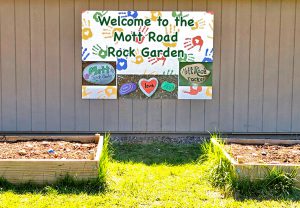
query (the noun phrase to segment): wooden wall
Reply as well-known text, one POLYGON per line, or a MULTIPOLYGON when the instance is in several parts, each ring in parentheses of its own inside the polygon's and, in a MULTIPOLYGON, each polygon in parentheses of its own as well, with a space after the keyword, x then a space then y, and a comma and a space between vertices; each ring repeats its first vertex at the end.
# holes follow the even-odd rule
POLYGON ((300 132, 300 0, 168 0, 0 0, 0 89, 0 131, 57 132, 111 131, 116 132, 205 132, 209 131, 234 132, 300 132), (95 10, 161 10, 214 11, 215 17, 213 101, 193 100, 81 100, 81 12, 88 9, 95 10))

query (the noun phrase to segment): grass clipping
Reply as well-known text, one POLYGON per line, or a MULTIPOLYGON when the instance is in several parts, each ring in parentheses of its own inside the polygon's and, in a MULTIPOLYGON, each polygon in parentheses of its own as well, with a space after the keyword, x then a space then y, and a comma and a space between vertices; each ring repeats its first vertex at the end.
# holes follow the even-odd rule
POLYGON ((295 186, 297 172, 294 169, 292 172, 288 173, 278 168, 268 169, 267 175, 262 179, 252 180, 248 177, 241 177, 237 175, 235 170, 231 163, 225 155, 223 148, 224 144, 219 135, 212 135, 210 140, 203 143, 200 147, 203 154, 201 158, 202 161, 206 161, 208 163, 210 171, 209 180, 212 186, 218 188, 222 191, 225 196, 233 195, 237 198, 243 199, 247 198, 264 199, 279 199, 293 197, 294 194, 299 191, 295 186), (216 141, 214 144, 212 140, 216 141))

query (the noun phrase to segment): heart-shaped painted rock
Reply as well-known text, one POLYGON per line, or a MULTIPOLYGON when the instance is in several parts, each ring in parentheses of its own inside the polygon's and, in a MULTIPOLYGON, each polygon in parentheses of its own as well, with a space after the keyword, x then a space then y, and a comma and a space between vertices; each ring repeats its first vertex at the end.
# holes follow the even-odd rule
POLYGON ((83 77, 86 81, 94 84, 98 84, 105 85, 110 83, 115 79, 116 73, 114 67, 108 63, 93 63, 84 68, 83 73, 83 77))
POLYGON ((144 94, 148 97, 150 97, 154 94, 157 89, 158 85, 158 80, 155 78, 153 77, 149 79, 148 80, 143 78, 139 80, 139 87, 144 94))
POLYGON ((122 95, 124 95, 129 94, 133 92, 137 89, 137 87, 136 83, 130 82, 131 83, 126 83, 121 86, 119 90, 119 94, 122 95))
POLYGON ((176 86, 174 83, 170 82, 164 81, 161 86, 162 89, 168 92, 171 92, 175 90, 176 86))
POLYGON ((182 68, 181 67, 180 73, 184 78, 192 83, 197 84, 201 84, 205 82, 208 78, 210 74, 210 71, 206 69, 206 68, 203 64, 199 63, 195 64, 193 64, 187 65, 182 68))

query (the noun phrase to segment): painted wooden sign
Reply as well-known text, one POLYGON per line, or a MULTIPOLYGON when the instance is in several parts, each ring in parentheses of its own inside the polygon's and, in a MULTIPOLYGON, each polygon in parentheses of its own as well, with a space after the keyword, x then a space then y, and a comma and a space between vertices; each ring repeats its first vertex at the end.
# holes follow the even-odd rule
POLYGON ((141 98, 196 99, 212 99, 212 87, 213 37, 213 12, 152 11, 84 11, 82 15, 82 99, 89 99, 141 98))

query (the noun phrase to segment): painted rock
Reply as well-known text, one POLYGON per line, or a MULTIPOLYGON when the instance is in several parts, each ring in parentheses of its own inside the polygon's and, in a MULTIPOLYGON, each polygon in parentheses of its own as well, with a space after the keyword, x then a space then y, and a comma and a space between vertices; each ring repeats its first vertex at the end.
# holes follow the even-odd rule
POLYGON ((162 89, 168 92, 171 92, 175 90, 176 86, 175 84, 170 82, 164 81, 161 86, 162 89))
POLYGON ((180 73, 184 78, 192 83, 197 84, 201 84, 205 82, 208 78, 210 74, 210 71, 206 69, 206 68, 203 64, 199 63, 195 64, 193 64, 187 65, 182 68, 181 67, 180 73))
POLYGON ((129 94, 132 92, 134 92, 137 88, 137 87, 136 83, 130 82, 131 83, 126 83, 121 86, 119 92, 120 95, 124 95, 129 94))
POLYGON ((154 77, 153 77, 149 79, 148 80, 143 78, 139 80, 139 87, 144 94, 148 97, 150 97, 154 94, 157 89, 158 85, 158 80, 154 77))
POLYGON ((49 149, 47 152, 50 154, 54 153, 56 152, 52 149, 49 149))
POLYGON ((86 81, 94 84, 105 85, 110 83, 115 79, 116 73, 114 68, 111 64, 105 63, 93 63, 84 68, 83 73, 83 77, 86 81))

